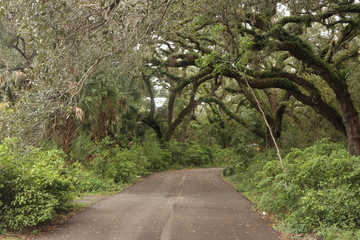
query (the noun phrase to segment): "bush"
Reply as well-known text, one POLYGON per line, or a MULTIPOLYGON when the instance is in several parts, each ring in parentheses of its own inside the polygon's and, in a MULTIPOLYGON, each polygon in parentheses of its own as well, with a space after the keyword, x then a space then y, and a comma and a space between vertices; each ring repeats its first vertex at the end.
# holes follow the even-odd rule
POLYGON ((149 163, 148 170, 152 172, 161 171, 168 169, 170 164, 169 162, 170 158, 171 157, 169 152, 165 148, 161 148, 159 144, 153 141, 148 141, 142 144, 143 152, 143 153, 146 157, 149 163))
POLYGON ((243 160, 242 156, 237 153, 232 149, 228 148, 220 148, 219 146, 215 145, 211 147, 211 151, 213 152, 213 159, 214 157, 213 163, 215 166, 222 167, 230 166, 234 167, 234 171, 235 169, 234 165, 238 165, 239 166, 243 164, 240 164, 245 162, 245 160, 243 160))
POLYGON ((91 140, 91 136, 89 134, 81 133, 73 140, 70 153, 69 155, 71 159, 77 162, 80 162, 84 164, 88 162, 89 158, 90 156, 90 159, 92 155, 97 147, 96 143, 95 142, 91 140))
POLYGON ((17 230, 25 227, 34 226, 42 222, 49 220, 53 218, 55 213, 55 208, 57 207, 58 203, 57 199, 51 194, 44 191, 40 191, 34 188, 30 188, 28 189, 23 189, 16 194, 15 197, 9 206, 6 206, 4 212, 5 214, 2 220, 6 227, 17 230))
POLYGON ((170 157, 170 161, 171 165, 180 165, 186 167, 198 167, 212 165, 214 162, 214 152, 212 148, 208 146, 203 146, 195 142, 170 142, 167 147, 170 157))
POLYGON ((322 231, 323 236, 338 236, 341 240, 342 233, 334 234, 333 230, 340 231, 347 231, 347 235, 357 232, 360 227, 360 183, 360 157, 350 156, 342 144, 331 143, 327 140, 322 140, 303 150, 294 149, 284 158, 286 174, 282 170, 277 158, 269 156, 254 157, 248 168, 243 171, 236 171, 235 179, 240 179, 239 188, 243 191, 250 191, 249 195, 257 202, 259 208, 277 215, 282 220, 287 231, 302 233, 322 231))
POLYGON ((188 146, 187 153, 186 153, 188 157, 187 161, 187 165, 190 166, 197 167, 209 165, 213 163, 214 158, 213 153, 211 147, 207 146, 202 146, 197 143, 193 142, 195 143, 190 143, 188 146))
POLYGON ((115 184, 113 180, 114 179, 104 178, 98 175, 93 171, 87 169, 80 163, 75 163, 71 165, 71 174, 75 179, 75 190, 80 193, 91 192, 114 191, 122 189, 123 185, 115 184))
POLYGON ((117 145, 107 138, 105 138, 102 142, 98 143, 94 152, 94 158, 90 164, 91 168, 96 175, 100 176, 105 179, 110 179, 117 183, 128 183, 135 179, 139 175, 144 175, 148 174, 149 163, 141 147, 136 145, 129 149, 122 149, 117 145))
POLYGON ((188 145, 187 143, 177 142, 169 142, 167 146, 167 149, 170 155, 170 160, 169 158, 170 165, 174 165, 187 166, 188 158, 187 151, 188 145))
MULTIPOLYGON (((123 188, 123 185, 131 182, 139 176, 143 176, 155 171, 166 170, 169 166, 169 155, 166 149, 162 149, 156 142, 151 141, 141 144, 135 144, 129 148, 122 148, 116 144, 110 138, 106 138, 99 142, 95 143, 89 142, 89 139, 83 138, 81 142, 85 142, 87 146, 93 146, 89 155, 78 159, 73 159, 77 162, 73 166, 72 171, 73 171, 72 175, 76 177, 77 181, 76 186, 77 191, 82 192, 92 192, 117 190, 123 188), (84 162, 84 165, 78 162, 84 162)), ((79 151, 83 148, 79 147, 73 149, 73 156, 77 156, 79 151)))
POLYGON ((287 162, 289 186, 299 189, 296 193, 298 197, 297 207, 291 210, 291 220, 298 224, 306 225, 307 232, 325 227, 336 227, 342 229, 352 229, 360 227, 360 196, 360 158, 351 156, 347 152, 342 145, 331 143, 325 139, 304 150, 294 150, 284 159, 287 162))
POLYGON ((3 227, 13 229, 21 229, 25 227, 36 225, 52 218, 57 210, 62 209, 67 201, 72 198, 73 183, 74 179, 67 174, 68 170, 64 159, 65 155, 62 151, 56 150, 46 150, 34 148, 24 149, 13 139, 7 139, 0 146, 0 187, 1 192, 0 201, 2 203, 0 207, 0 223, 3 227))
POLYGON ((235 175, 236 172, 234 167, 232 166, 228 166, 230 167, 226 167, 223 172, 223 175, 226 176, 231 176, 235 175))

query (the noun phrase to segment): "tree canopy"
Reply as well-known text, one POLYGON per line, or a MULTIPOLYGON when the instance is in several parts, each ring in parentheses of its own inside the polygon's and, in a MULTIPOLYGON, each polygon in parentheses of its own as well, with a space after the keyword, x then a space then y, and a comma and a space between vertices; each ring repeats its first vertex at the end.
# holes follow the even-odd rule
POLYGON ((175 136, 182 141, 190 137, 197 124, 216 123, 221 129, 225 129, 225 122, 234 121, 240 128, 253 134, 260 144, 272 145, 269 132, 261 120, 259 113, 263 112, 276 139, 280 140, 285 126, 290 123, 324 119, 346 139, 350 153, 360 155, 359 99, 356 95, 359 85, 356 80, 359 75, 359 16, 360 6, 357 1, 276 1, 227 0, 219 2, 211 0, 183 1, 95 1, 1 1, 1 75, 2 101, 12 109, 3 110, 2 119, 13 127, 4 127, 3 135, 26 135, 28 141, 36 142, 40 139, 53 139, 64 147, 70 149, 73 141, 81 134, 90 134, 93 139, 100 140, 107 136, 124 143, 144 135, 148 126, 153 130, 160 141, 169 141, 175 136), (304 115, 308 108, 313 109, 310 119, 300 119, 299 108, 304 115), (163 105, 157 106, 158 100, 163 99, 163 105))
POLYGON ((119 190, 139 177, 158 171, 191 167, 226 167, 223 174, 231 177, 239 191, 245 192, 265 211, 276 215, 288 231, 302 234, 319 232, 330 239, 359 239, 360 189, 359 185, 360 163, 360 69, 360 0, 221 0, 0 0, 0 233, 5 229, 21 229, 38 225, 54 218, 56 213, 69 209, 69 203, 75 193, 119 190))
MULTIPOLYGON (((170 92, 174 95, 191 85, 198 98, 190 94, 189 109, 201 102, 215 103, 231 117, 248 128, 248 124, 235 116, 224 101, 230 99, 229 94, 237 95, 241 94, 254 109, 260 110, 250 89, 255 89, 268 110, 266 115, 277 137, 281 135, 281 123, 290 98, 310 107, 331 123, 334 128, 342 133, 347 139, 349 150, 352 154, 359 154, 359 119, 355 93, 358 61, 359 56, 359 4, 352 1, 334 2, 330 1, 316 2, 270 1, 257 2, 247 1, 183 1, 175 5, 169 19, 159 34, 158 48, 151 62, 159 75, 172 82, 170 92), (200 93, 199 86, 203 84, 208 91, 200 93), (184 69, 177 72, 173 69, 184 69)), ((265 135, 256 129, 250 127, 251 131, 259 136, 265 135)))

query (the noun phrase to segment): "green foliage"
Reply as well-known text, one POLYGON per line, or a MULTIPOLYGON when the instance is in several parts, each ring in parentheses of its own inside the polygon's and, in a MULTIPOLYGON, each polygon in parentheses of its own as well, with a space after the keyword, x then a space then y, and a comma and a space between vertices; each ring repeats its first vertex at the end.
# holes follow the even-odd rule
POLYGON ((72 146, 69 156, 70 154, 71 159, 75 160, 76 162, 80 162, 85 164, 88 160, 88 157, 92 155, 96 146, 95 142, 92 141, 90 136, 82 133, 77 136, 74 140, 72 144, 72 146))
POLYGON ((91 192, 95 192, 114 191, 122 189, 123 186, 120 184, 115 184, 113 180, 114 179, 104 178, 98 175, 93 171, 91 171, 85 168, 83 164, 77 162, 71 165, 71 174, 76 180, 74 186, 75 184, 75 190, 78 192, 82 193, 87 192, 87 193, 91 192))
POLYGON ((0 181, 1 191, 0 202, 3 202, 0 206, 0 227, 4 227, 12 229, 21 229, 25 227, 36 225, 52 218, 57 210, 61 210, 65 205, 66 202, 72 198, 71 190, 73 189, 73 185, 74 179, 68 173, 68 169, 65 163, 63 152, 58 150, 46 150, 34 148, 26 149, 21 146, 13 139, 7 139, 0 146, 0 181))
POLYGON ((215 51, 213 51, 209 54, 205 54, 201 57, 197 58, 195 61, 196 66, 202 68, 213 65, 215 62, 215 60, 218 55, 219 54, 215 51))
POLYGON ((151 141, 147 141, 142 144, 143 152, 144 156, 145 155, 149 162, 148 169, 149 171, 153 172, 165 170, 169 168, 169 163, 170 155, 168 151, 164 148, 161 148, 159 144, 157 142, 151 141))
POLYGON ((190 143, 187 150, 187 165, 190 166, 203 166, 208 165, 213 163, 213 154, 212 150, 210 146, 202 146, 196 143, 190 143))
POLYGON ((170 142, 168 146, 168 150, 171 157, 170 161, 171 165, 180 165, 186 167, 198 167, 212 164, 214 159, 214 154, 211 147, 207 146, 203 146, 195 142, 170 142))
POLYGON ((236 172, 234 167, 232 166, 228 166, 230 167, 226 167, 223 172, 223 175, 226 176, 226 177, 235 175, 236 172))
POLYGON ((123 149, 118 146, 112 141, 108 138, 105 138, 104 140, 98 143, 94 151, 94 158, 91 163, 91 167, 96 174, 105 178, 111 179, 116 183, 121 182, 128 183, 135 179, 137 175, 145 175, 149 173, 147 169, 149 165, 148 160, 143 153, 141 148, 137 146, 133 146, 132 148, 128 149, 123 149))
POLYGON ((211 148, 211 150, 213 154, 213 162, 212 160, 214 166, 219 166, 223 167, 226 166, 230 166, 241 161, 240 157, 236 151, 230 148, 222 148, 217 145, 212 145, 211 148))
MULTIPOLYGON (((78 162, 72 164, 71 174, 76 180, 76 190, 80 192, 93 192, 119 190, 125 185, 134 181, 139 176, 143 176, 153 172, 171 169, 180 169, 186 167, 217 166, 222 166, 235 161, 235 155, 233 151, 229 149, 222 149, 216 146, 209 147, 193 142, 184 143, 172 142, 166 146, 160 146, 157 142, 151 141, 146 141, 139 144, 135 143, 130 148, 121 148, 108 138, 104 138, 101 142, 92 144, 88 143, 89 146, 94 146, 87 156, 80 157, 89 161, 82 164, 78 162)), ((76 151, 72 156, 77 156, 76 151)))
POLYGON ((49 220, 53 218, 55 213, 55 209, 58 204, 58 202, 54 196, 50 194, 35 188, 31 188, 29 189, 24 189, 15 195, 14 199, 9 206, 4 208, 4 216, 2 220, 4 225, 9 228, 18 230, 29 226, 34 226, 42 222, 49 220))
POLYGON ((242 37, 238 40, 240 57, 236 62, 236 68, 238 68, 240 69, 242 65, 246 64, 249 62, 250 50, 251 46, 254 45, 254 41, 252 41, 247 37, 242 37))
POLYGON ((222 163, 221 166, 226 166, 223 172, 224 176, 233 176, 238 173, 243 171, 249 167, 250 161, 252 159, 255 157, 255 148, 253 147, 240 145, 233 149, 219 149, 215 155, 218 156, 215 158, 217 163, 218 162, 222 163))
POLYGON ((360 158, 349 155, 342 144, 333 143, 326 140, 322 140, 303 150, 293 149, 284 159, 287 174, 283 173, 277 159, 270 155, 253 158, 252 162, 248 168, 241 172, 237 172, 233 179, 241 181, 237 187, 257 202, 259 208, 275 214, 284 222, 283 226, 286 231, 303 233, 320 231, 326 237, 334 234, 335 228, 339 238, 328 238, 332 239, 341 239, 342 234, 356 234, 360 227, 360 222, 358 216, 360 216, 360 158))

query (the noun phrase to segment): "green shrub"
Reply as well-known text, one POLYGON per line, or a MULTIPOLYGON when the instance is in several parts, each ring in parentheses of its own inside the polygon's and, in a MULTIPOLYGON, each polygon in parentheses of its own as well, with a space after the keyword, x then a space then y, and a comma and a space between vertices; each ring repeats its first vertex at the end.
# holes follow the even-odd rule
POLYGON ((135 179, 137 175, 144 175, 148 174, 149 163, 140 146, 135 145, 130 149, 122 149, 107 138, 105 138, 102 142, 98 143, 98 144, 94 152, 94 158, 90 164, 93 171, 98 175, 106 179, 112 179, 116 183, 128 183, 135 179))
MULTIPOLYGON (((123 185, 131 182, 139 176, 143 176, 155 171, 166 170, 169 166, 169 155, 166 149, 162 149, 156 142, 152 141, 145 142, 142 144, 135 144, 129 148, 122 148, 116 144, 109 138, 104 138, 101 142, 93 143, 89 143, 89 139, 84 138, 80 138, 79 142, 86 142, 88 146, 93 146, 90 153, 87 158, 79 158, 80 162, 84 162, 84 164, 79 163, 78 159, 73 159, 78 162, 73 165, 73 171, 72 175, 76 177, 76 189, 80 192, 88 192, 109 191, 121 189, 123 185)), ((81 152, 81 146, 74 148, 73 156, 77 156, 77 152, 81 152)))
POLYGON ((195 142, 170 142, 167 147, 170 157, 170 165, 180 165, 186 167, 195 167, 208 166, 213 164, 215 156, 214 157, 214 152, 212 148, 208 146, 203 146, 195 142))
POLYGON ((188 145, 187 143, 177 142, 171 142, 167 144, 167 149, 170 155, 170 165, 174 165, 187 166, 188 158, 187 151, 188 145))
POLYGON ((33 188, 28 189, 23 189, 16 194, 13 200, 10 205, 5 207, 5 214, 3 220, 7 227, 11 229, 21 229, 30 226, 34 226, 42 222, 49 220, 53 218, 55 213, 55 209, 58 205, 58 201, 55 196, 45 191, 39 191, 39 189, 33 188))
POLYGON ((238 164, 238 166, 240 166, 240 162, 244 162, 242 156, 237 153, 232 149, 226 148, 225 149, 218 146, 219 145, 215 145, 211 147, 211 150, 213 154, 213 165, 216 166, 222 167, 231 166, 233 167, 238 164))
POLYGON ((359 218, 360 214, 360 193, 359 189, 352 189, 344 186, 331 189, 325 189, 317 190, 313 189, 306 192, 299 201, 299 207, 293 214, 300 224, 305 224, 310 229, 315 229, 324 226, 335 226, 342 229, 352 229, 360 227, 360 222, 359 218))
POLYGON ((55 149, 51 150, 46 150, 34 148, 28 148, 20 147, 15 139, 7 139, 0 146, 0 179, 1 193, 0 200, 2 204, 0 207, 0 223, 3 227, 13 229, 21 229, 25 227, 36 225, 52 218, 57 210, 62 209, 68 200, 72 198, 73 183, 74 179, 68 175, 68 169, 65 162, 65 154, 61 151, 55 149))
POLYGON ((237 170, 233 178, 239 180, 238 188, 242 191, 248 191, 251 198, 257 202, 259 208, 277 215, 282 220, 287 231, 301 233, 321 231, 324 236, 342 236, 341 232, 334 235, 334 231, 325 229, 338 229, 335 231, 345 231, 350 235, 360 229, 360 157, 350 156, 342 144, 333 143, 326 140, 322 140, 303 150, 294 149, 284 158, 286 174, 282 171, 277 157, 260 155, 254 158, 249 166, 242 171, 237 170))
POLYGON ((233 166, 229 166, 225 168, 223 172, 223 175, 226 176, 231 176, 235 175, 236 172, 234 167, 233 166))
POLYGON ((113 180, 114 179, 104 178, 98 175, 93 171, 87 169, 80 163, 75 163, 71 165, 71 176, 75 177, 75 182, 74 186, 76 191, 81 193, 88 192, 114 191, 122 189, 123 186, 115 183, 113 180))
POLYGON ((212 164, 214 159, 213 153, 211 147, 207 146, 201 146, 200 144, 193 142, 195 143, 189 143, 187 151, 188 158, 187 161, 187 165, 190 166, 196 167, 208 165, 212 164))
POLYGON ((161 148, 159 144, 154 141, 146 141, 146 142, 142 144, 143 148, 143 153, 146 157, 147 158, 149 163, 148 170, 152 172, 161 171, 168 169, 170 164, 169 162, 171 157, 169 152, 165 148, 161 148))
POLYGON ((77 136, 74 140, 71 149, 70 154, 69 154, 71 159, 77 162, 82 162, 80 163, 86 164, 89 159, 92 155, 97 147, 95 142, 91 140, 91 136, 88 134, 82 133, 77 136))

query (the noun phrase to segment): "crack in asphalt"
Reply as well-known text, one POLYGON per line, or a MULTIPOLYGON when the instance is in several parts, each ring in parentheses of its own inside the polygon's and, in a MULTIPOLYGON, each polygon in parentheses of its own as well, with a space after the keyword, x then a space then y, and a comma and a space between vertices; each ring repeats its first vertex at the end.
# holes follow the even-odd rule
POLYGON ((182 195, 184 184, 187 173, 185 173, 181 180, 180 187, 180 189, 177 195, 173 201, 173 205, 172 205, 170 213, 164 226, 161 231, 160 240, 171 240, 172 218, 173 220, 174 210, 175 206, 178 201, 182 195))

